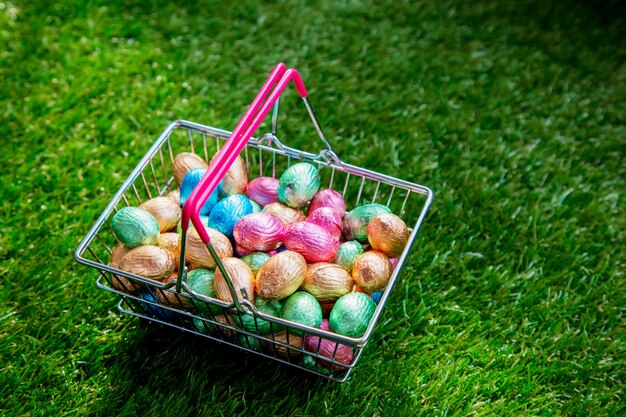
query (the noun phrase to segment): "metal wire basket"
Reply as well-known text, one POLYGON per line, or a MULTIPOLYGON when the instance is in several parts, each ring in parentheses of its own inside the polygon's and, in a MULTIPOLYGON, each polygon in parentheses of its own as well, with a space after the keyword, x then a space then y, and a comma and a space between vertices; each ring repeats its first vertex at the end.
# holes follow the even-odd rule
POLYGON ((308 101, 306 90, 298 73, 280 63, 274 70, 235 130, 231 132, 183 120, 173 122, 165 129, 119 189, 75 251, 77 262, 97 269, 100 274, 97 280, 98 287, 120 295, 118 309, 122 312, 173 327, 275 360, 339 382, 346 380, 357 362, 372 333, 405 262, 433 198, 430 188, 342 162, 326 138, 308 101), (408 242, 379 301, 374 314, 363 336, 359 338, 353 338, 296 323, 262 313, 251 304, 246 293, 238 293, 207 238, 206 244, 227 281, 235 302, 228 303, 195 293, 186 285, 185 248, 187 225, 201 223, 192 205, 203 205, 202 190, 208 196, 231 164, 233 155, 244 157, 251 179, 254 175, 275 177, 295 161, 305 161, 317 165, 324 185, 343 194, 348 209, 367 203, 385 204, 408 225, 412 225, 408 242), (170 170, 174 159, 179 152, 194 152, 209 161, 217 153, 202 182, 194 191, 185 205, 182 222, 181 262, 177 281, 164 284, 110 266, 112 248, 118 244, 110 223, 112 216, 122 207, 139 205, 146 200, 169 193, 177 187, 170 170), (276 135, 279 96, 290 81, 294 83, 303 100, 315 128, 325 147, 318 153, 304 152, 284 145, 276 135), (305 349, 304 339, 308 336, 321 338, 336 342, 333 354, 320 352, 320 344, 314 349, 305 349), (251 136, 272 107, 272 130, 259 138, 251 136), (349 364, 337 357, 339 344, 352 348, 352 360, 349 364), (258 326, 262 319, 269 323, 270 333, 260 335, 258 326), (248 327, 242 322, 248 316, 248 327), (251 329, 250 318, 254 324, 251 329))

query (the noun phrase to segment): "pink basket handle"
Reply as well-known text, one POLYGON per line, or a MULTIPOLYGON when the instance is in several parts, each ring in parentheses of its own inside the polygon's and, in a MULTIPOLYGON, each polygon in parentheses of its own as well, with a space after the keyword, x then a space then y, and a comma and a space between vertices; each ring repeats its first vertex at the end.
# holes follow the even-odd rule
POLYGON ((201 221, 199 214, 203 206, 223 178, 230 167, 288 84, 292 79, 299 94, 304 99, 307 95, 307 91, 299 74, 295 69, 287 69, 283 63, 279 63, 274 69, 224 145, 211 162, 206 172, 185 203, 182 211, 181 226, 183 231, 187 232, 191 220, 204 244, 210 243, 210 238, 201 221), (267 96, 274 84, 276 84, 266 101, 267 96))

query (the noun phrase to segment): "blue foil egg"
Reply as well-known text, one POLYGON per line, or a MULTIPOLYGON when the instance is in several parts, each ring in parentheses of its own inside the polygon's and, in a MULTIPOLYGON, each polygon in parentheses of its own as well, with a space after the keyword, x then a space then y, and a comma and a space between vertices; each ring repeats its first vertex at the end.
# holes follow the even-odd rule
POLYGON ((241 194, 236 194, 225 198, 218 202, 213 208, 209 216, 209 227, 219 231, 225 235, 230 237, 237 222, 245 216, 253 212, 253 207, 247 197, 241 194))
MULTIPOLYGON (((180 187, 180 196, 181 206, 183 206, 191 194, 193 190, 197 185, 205 174, 206 170, 205 168, 197 168, 188 172, 185 176, 180 187)), ((210 196, 201 209, 200 214, 208 215, 217 202, 218 198, 218 190, 216 189, 210 196)))
POLYGON ((383 291, 379 291, 371 294, 372 298, 377 305, 380 301, 381 297, 383 293, 383 291))
MULTIPOLYGON (((175 313, 167 309, 150 304, 146 302, 142 302, 141 304, 147 313, 154 316, 156 319, 164 321, 170 321, 175 317, 175 313)), ((159 303, 158 299, 148 290, 142 290, 139 295, 142 299, 152 303, 159 303)))

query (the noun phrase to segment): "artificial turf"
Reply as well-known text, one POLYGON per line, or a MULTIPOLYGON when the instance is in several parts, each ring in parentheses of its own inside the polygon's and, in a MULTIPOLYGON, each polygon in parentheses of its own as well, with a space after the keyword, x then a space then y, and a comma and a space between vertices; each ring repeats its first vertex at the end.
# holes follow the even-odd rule
MULTIPOLYGON (((0 414, 10 416, 51 415, 346 415, 625 415, 625 279, 626 21, 623 6, 572 1, 378 2, 341 1, 261 4, 253 1, 176 4, 163 1, 89 2, 0 2, 0 135, 1 139, 0 266, 0 414), (272 66, 280 60, 300 70, 309 88, 311 100, 338 153, 347 161, 430 186, 437 195, 411 257, 370 344, 350 379, 344 384, 331 383, 173 331, 145 325, 116 311, 114 296, 95 288, 96 271, 77 265, 72 252, 127 175, 169 121, 180 118, 232 129, 272 66)), ((320 149, 293 90, 284 100, 280 131, 283 141, 301 149, 320 149)))

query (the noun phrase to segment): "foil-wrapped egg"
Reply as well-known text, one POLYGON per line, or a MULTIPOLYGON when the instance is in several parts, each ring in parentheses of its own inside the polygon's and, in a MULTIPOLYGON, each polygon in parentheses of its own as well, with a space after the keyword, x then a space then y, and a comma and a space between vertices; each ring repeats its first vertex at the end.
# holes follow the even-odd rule
MULTIPOLYGON (((187 273, 186 282, 193 293, 212 298, 217 298, 214 285, 214 272, 215 271, 203 268, 199 268, 191 270, 187 273)), ((220 314, 222 310, 221 306, 212 305, 206 302, 199 300, 194 300, 194 303, 199 310, 205 313, 210 310, 213 314, 220 314)))
POLYGON ((393 258, 401 255, 408 241, 409 233, 407 226, 401 218, 391 213, 387 213, 378 215, 371 219, 368 225, 368 239, 372 248, 383 253, 390 258, 393 258))
POLYGON ((392 258, 390 259, 389 259, 393 269, 394 271, 398 264, 398 258, 392 258))
MULTIPOLYGON (((201 222, 205 227, 209 227, 209 217, 204 215, 200 215, 199 218, 201 222)), ((183 233, 182 232, 182 225, 180 221, 177 226, 176 232, 179 234, 183 233)), ((193 223, 190 220, 190 227, 194 227, 193 223)))
POLYGON ((278 343, 268 342, 262 342, 268 352, 269 353, 273 353, 284 358, 292 360, 298 357, 302 354, 303 344, 304 339, 300 336, 295 335, 290 331, 283 330, 273 335, 268 335, 267 337, 278 343))
POLYGON ((344 234, 347 240, 356 240, 362 243, 366 243, 368 240, 368 225, 371 219, 380 214, 389 213, 392 211, 386 206, 374 203, 372 204, 366 204, 355 208, 346 214, 344 218, 344 234))
POLYGON ((249 199, 245 196, 241 194, 234 194, 219 201, 213 208, 209 216, 209 227, 217 230, 227 236, 231 236, 236 223, 245 216, 252 213, 252 206, 249 199))
POLYGON ((242 258, 256 252, 253 250, 249 250, 243 247, 237 243, 235 241, 235 256, 241 258, 242 258))
POLYGON ((167 194, 166 197, 167 198, 171 199, 176 205, 180 207, 181 206, 180 201, 180 191, 179 189, 175 189, 167 194))
POLYGON ((165 197, 155 197, 141 204, 139 208, 146 210, 157 220, 161 233, 167 232, 175 229, 180 219, 181 213, 181 208, 172 199, 165 197))
MULTIPOLYGON (((198 184, 207 170, 203 168, 196 168, 188 172, 185 176, 180 187, 180 195, 181 205, 184 205, 194 189, 198 184)), ((213 207, 218 202, 218 191, 216 188, 212 193, 202 207, 200 213, 204 215, 209 215, 213 207)))
POLYGON ((339 240, 342 235, 343 224, 341 214, 335 209, 328 207, 322 207, 308 214, 306 222, 312 223, 322 227, 330 233, 335 239, 339 240))
MULTIPOLYGON (((240 319, 242 327, 248 331, 262 335, 279 331, 280 326, 273 324, 266 320, 257 317, 252 314, 250 315, 241 315, 240 319)), ((276 317, 280 317, 282 306, 280 302, 276 300, 266 300, 259 298, 257 298, 254 304, 259 311, 265 314, 276 317)))
POLYGON ((233 328, 237 329, 239 327, 233 317, 229 315, 221 314, 213 317, 213 320, 218 324, 213 324, 209 322, 205 322, 205 323, 212 333, 216 333, 226 338, 230 339, 234 337, 238 332, 231 329, 233 328))
POLYGON ((263 206, 273 203, 279 202, 278 195, 278 185, 279 181, 275 178, 269 177, 258 177, 249 182, 246 189, 246 195, 253 201, 263 206))
MULTIPOLYGON (((336 371, 347 369, 346 368, 336 364, 331 363, 333 362, 337 362, 341 364, 349 365, 352 363, 353 353, 352 348, 343 344, 339 344, 331 340, 312 335, 307 335, 305 338, 305 350, 311 352, 329 359, 332 361, 327 361, 320 358, 315 359, 321 366, 336 371)), ((330 331, 330 324, 327 319, 323 319, 319 328, 326 331, 330 331)))
POLYGON ((262 252, 253 252, 253 253, 246 255, 241 258, 251 269, 254 274, 256 275, 261 267, 266 261, 270 259, 270 255, 262 252))
POLYGON ((308 262, 330 262, 335 258, 338 248, 338 241, 327 231, 321 227, 315 224, 304 222, 290 224, 285 231, 283 242, 286 248, 291 251, 295 251, 303 255, 308 262))
POLYGON ((260 268, 256 276, 256 293, 262 298, 270 300, 281 300, 293 294, 301 285, 304 280, 307 269, 306 261, 303 256, 296 252, 290 251, 285 251, 273 256, 264 263, 260 268))
POLYGON ((264 207, 262 211, 273 215, 281 219, 286 228, 290 224, 297 222, 304 221, 306 218, 303 212, 299 210, 288 207, 286 205, 279 203, 270 203, 264 207))
POLYGON ((158 238, 160 229, 157 221, 152 214, 143 209, 135 207, 125 207, 116 212, 111 221, 111 226, 116 237, 121 243, 133 248, 145 245, 156 245, 158 238))
POLYGON ((262 207, 257 203, 254 201, 250 200, 252 207, 253 208, 252 213, 258 213, 262 211, 262 207))
POLYGON ((320 303, 325 302, 332 302, 351 291, 353 287, 353 279, 347 271, 338 265, 324 262, 320 262, 309 265, 304 281, 301 288, 314 296, 320 303))
MULTIPOLYGON (((287 298, 284 303, 282 309, 282 318, 286 320, 315 328, 319 327, 322 321, 322 309, 318 301, 310 294, 304 291, 297 291, 287 298)), ((292 330, 293 335, 301 336, 302 332, 296 329, 292 330)))
POLYGON ((377 304, 379 303, 383 293, 383 291, 379 291, 371 294, 371 296, 375 303, 377 304))
POLYGON ((344 199, 341 193, 338 192, 331 189, 324 189, 317 192, 311 201, 308 210, 309 215, 318 209, 323 207, 327 207, 331 208, 335 210, 339 213, 342 218, 346 213, 346 207, 344 199))
POLYGON ((256 351, 261 351, 261 341, 259 338, 252 336, 246 334, 240 333, 237 338, 237 343, 238 341, 239 346, 256 351))
POLYGON ((159 303, 159 300, 156 296, 152 289, 146 287, 139 292, 138 296, 145 301, 140 301, 139 304, 147 315, 152 316, 158 319, 166 322, 172 320, 175 316, 174 312, 166 308, 155 305, 159 303))
MULTIPOLYGON (((121 291, 128 292, 133 292, 137 290, 141 287, 141 284, 132 281, 128 279, 123 276, 115 274, 111 274, 111 283, 113 287, 121 291)), ((109 265, 115 268, 120 269, 120 265, 122 258, 132 249, 127 246, 122 244, 118 244, 113 250, 111 254, 111 259, 109 265)))
POLYGON ((195 153, 184 152, 177 155, 173 162, 172 166, 172 170, 173 176, 177 184, 181 185, 184 178, 187 174, 190 171, 197 168, 201 168, 205 169, 208 168, 208 163, 195 153))
MULTIPOLYGON (((176 292, 176 287, 171 287, 167 289, 160 289, 154 288, 157 298, 161 304, 174 308, 178 309, 189 310, 193 308, 193 305, 190 298, 188 294, 184 294, 176 292)), ((178 278, 178 274, 175 272, 167 278, 162 282, 165 283, 176 282, 178 278)))
POLYGON ((277 248, 281 245, 284 232, 284 226, 282 221, 278 218, 268 213, 263 212, 259 213, 255 213, 244 216, 235 226, 233 232, 234 238, 238 245, 250 251, 269 251, 277 248))
POLYGON ((333 263, 337 264, 343 268, 349 273, 352 274, 353 265, 356 260, 364 251, 362 246, 359 242, 355 241, 350 241, 341 243, 338 249, 337 254, 333 262, 333 263))
POLYGON ((392 275, 393 268, 388 258, 383 253, 376 251, 369 251, 362 254, 356 261, 353 268, 352 275, 354 282, 364 290, 369 293, 380 291, 386 287, 392 275))
POLYGON ((177 233, 173 233, 164 233, 160 234, 158 240, 157 245, 162 248, 168 251, 172 257, 175 267, 174 271, 178 270, 180 258, 180 250, 179 245, 180 241, 180 237, 177 233))
MULTIPOLYGON (((213 269, 216 265, 215 261, 211 255, 207 247, 200 237, 197 231, 194 227, 189 227, 187 235, 187 242, 185 250, 185 260, 190 263, 192 268, 196 268, 200 267, 213 269)), ((207 234, 209 234, 210 242, 220 259, 232 257, 233 253, 233 248, 228 238, 221 233, 211 228, 206 227, 207 234)))
POLYGON ((124 255, 119 264, 119 268, 123 270, 140 276, 146 278, 161 281, 170 276, 174 270, 174 262, 169 252, 166 250, 156 246, 141 246, 131 250, 124 255))
POLYGON ((246 190, 248 183, 248 173, 246 164, 242 157, 238 156, 234 161, 223 178, 218 187, 219 195, 223 197, 230 196, 236 194, 243 194, 246 190))
MULTIPOLYGON (((221 260, 224 267, 231 281, 239 299, 244 300, 241 289, 245 289, 251 302, 255 300, 255 281, 253 273, 247 264, 240 259, 236 258, 226 258, 221 260)), ((225 278, 222 274, 221 270, 217 269, 214 275, 214 287, 217 298, 227 302, 234 302, 225 278)))
POLYGON ((358 292, 352 292, 338 299, 330 314, 329 321, 331 329, 335 332, 349 337, 358 338, 363 336, 376 309, 376 304, 367 294, 358 292))
POLYGON ((283 172, 279 181, 278 192, 279 200, 290 207, 298 208, 307 205, 317 192, 320 186, 320 177, 318 169, 313 164, 302 162, 293 165, 283 172))

